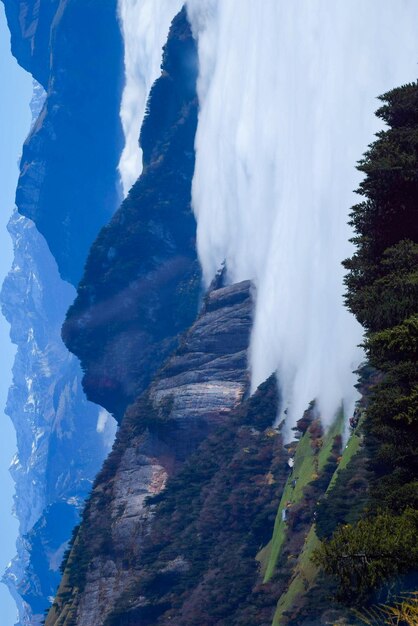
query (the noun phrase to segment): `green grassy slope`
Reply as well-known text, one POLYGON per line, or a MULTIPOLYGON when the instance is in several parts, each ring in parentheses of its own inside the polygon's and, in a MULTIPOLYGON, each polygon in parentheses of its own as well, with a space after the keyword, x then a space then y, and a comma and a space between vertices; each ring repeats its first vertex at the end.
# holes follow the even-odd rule
MULTIPOLYGON (((279 599, 273 621, 273 626, 282 626, 285 613, 293 607, 299 598, 303 596, 315 581, 318 573, 318 569, 311 559, 313 553, 320 543, 315 531, 315 523, 310 527, 302 550, 300 554, 289 585, 287 589, 279 599)), ((361 443, 361 437, 356 430, 351 436, 343 452, 339 465, 334 473, 327 489, 328 494, 335 484, 339 472, 347 466, 350 461, 358 451, 361 443)), ((330 453, 333 438, 342 431, 343 425, 342 417, 340 417, 324 438, 324 443, 318 456, 318 461, 319 465, 324 465, 330 453)))
POLYGON ((274 574, 286 536, 287 523, 283 519, 283 511, 302 500, 305 487, 318 476, 324 467, 330 455, 334 439, 337 435, 341 434, 343 429, 343 417, 342 412, 321 440, 316 440, 317 446, 313 447, 314 442, 308 430, 304 433, 297 446, 294 461, 293 471, 289 476, 280 503, 276 518, 272 540, 264 550, 259 553, 259 559, 265 569, 263 583, 268 582, 274 574), (296 480, 295 488, 291 485, 296 480))

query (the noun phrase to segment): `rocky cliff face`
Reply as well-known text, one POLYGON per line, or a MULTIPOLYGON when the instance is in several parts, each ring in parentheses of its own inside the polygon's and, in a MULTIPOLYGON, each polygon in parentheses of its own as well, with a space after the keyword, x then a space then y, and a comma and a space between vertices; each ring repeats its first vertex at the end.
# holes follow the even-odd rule
MULTIPOLYGON (((251 285, 249 280, 239 284, 213 290, 207 295, 202 314, 187 333, 182 337, 179 349, 166 363, 150 387, 149 395, 154 406, 169 414, 169 419, 176 422, 177 456, 184 459, 201 439, 217 424, 222 422, 232 406, 236 406, 240 401, 248 382, 247 365, 247 352, 251 322, 251 285)), ((129 415, 135 410, 135 406, 129 409, 129 415)))
POLYGON ((239 404, 248 387, 247 354, 252 317, 251 284, 246 282, 210 292, 199 319, 182 338, 180 347, 166 363, 148 390, 129 409, 123 421, 112 452, 96 481, 93 492, 83 516, 83 523, 75 541, 58 598, 46 621, 48 625, 61 623, 63 619, 80 626, 103 623, 138 575, 139 556, 153 516, 153 510, 145 505, 147 497, 162 493, 169 477, 174 476, 202 440, 219 425, 228 421, 231 410, 239 404))
POLYGON ((86 400, 81 389, 79 363, 66 350, 60 336, 62 319, 76 292, 62 277, 76 284, 82 272, 88 248, 117 203, 116 165, 120 151, 119 104, 121 76, 121 44, 116 18, 116 0, 4 1, 13 35, 13 48, 20 61, 48 89, 45 103, 38 93, 33 102, 35 121, 24 150, 17 197, 18 211, 9 224, 15 247, 15 263, 2 291, 3 306, 18 350, 7 410, 16 425, 19 450, 11 469, 17 485, 16 511, 20 521, 18 555, 4 577, 19 606, 21 626, 40 626, 44 610, 51 604, 59 578, 59 565, 64 556, 64 576, 46 621, 47 626, 164 626, 269 626, 275 624, 350 623, 347 611, 330 606, 327 587, 311 557, 321 538, 326 538, 335 526, 361 514, 367 491, 367 459, 357 433, 342 451, 343 419, 325 433, 313 406, 299 422, 295 441, 284 448, 279 428, 271 428, 278 414, 279 398, 274 377, 248 398, 247 356, 252 319, 251 283, 223 286, 221 274, 205 297, 196 320, 202 281, 195 248, 196 223, 190 206, 197 110, 196 85, 196 49, 184 9, 174 20, 164 52, 161 78, 154 85, 141 135, 144 158, 144 172, 110 222, 100 232, 91 249, 75 301, 68 313, 62 334, 69 349, 81 359, 87 396, 114 414, 121 423, 113 449, 97 477, 85 508, 83 504, 113 437, 112 417, 86 400), (360 503, 355 511, 340 502, 345 496, 360 503), (68 539, 84 508, 80 526, 75 528, 69 550, 68 539))
POLYGON ((155 372, 176 346, 177 336, 192 324, 196 316, 201 286, 201 275, 195 247, 196 223, 191 207, 191 184, 194 168, 194 141, 197 119, 196 77, 197 71, 196 48, 184 10, 174 19, 164 51, 161 76, 155 83, 150 95, 148 113, 141 130, 141 144, 144 156, 143 173, 120 208, 107 226, 101 231, 90 252, 76 301, 69 312, 62 332, 67 346, 80 358, 85 375, 83 383, 89 399, 100 404, 120 420, 127 406, 146 388, 155 372))

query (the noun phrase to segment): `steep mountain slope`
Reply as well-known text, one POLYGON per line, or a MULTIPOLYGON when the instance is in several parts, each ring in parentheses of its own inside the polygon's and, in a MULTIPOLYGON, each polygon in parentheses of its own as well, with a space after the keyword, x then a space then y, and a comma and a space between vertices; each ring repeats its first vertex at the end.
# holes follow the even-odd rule
POLYGON ((144 157, 143 172, 127 198, 106 227, 101 231, 90 252, 76 301, 69 311, 62 335, 68 348, 80 358, 85 374, 83 384, 89 399, 100 404, 120 420, 127 406, 148 385, 153 374, 176 345, 175 337, 192 323, 196 316, 201 285, 201 275, 195 247, 196 223, 191 207, 191 184, 194 168, 194 140, 197 118, 196 76, 197 70, 196 49, 184 9, 173 22, 163 56, 162 74, 152 89, 140 138, 144 157))
MULTIPOLYGON (((306 593, 317 580, 318 570, 309 560, 319 542, 313 530, 317 504, 334 488, 334 484, 358 446, 357 434, 341 457, 342 417, 325 433, 312 407, 298 423, 297 439, 285 448, 279 430, 271 428, 280 406, 274 377, 268 380, 249 401, 242 398, 247 375, 244 345, 248 340, 251 322, 247 283, 211 291, 201 316, 181 341, 180 348, 157 375, 147 392, 128 409, 112 452, 99 475, 67 559, 61 587, 46 622, 47 626, 63 624, 82 626, 101 620, 106 626, 161 625, 169 623, 185 626, 266 626, 273 622, 277 600, 286 599, 283 609, 289 611, 295 598, 303 602, 306 593)), ((315 614, 346 616, 346 611, 316 604, 315 614)))
POLYGON ((60 325, 75 291, 60 279, 59 271, 76 283, 82 271, 86 250, 116 201, 114 164, 120 147, 116 105, 119 96, 120 42, 115 29, 115 2, 69 0, 37 2, 5 3, 14 29, 14 50, 45 84, 47 32, 53 44, 47 102, 26 144, 17 198, 19 211, 32 216, 47 238, 47 244, 31 220, 16 213, 10 227, 15 245, 15 263, 3 290, 3 304, 18 351, 8 409, 18 428, 19 452, 12 469, 19 489, 16 505, 21 524, 19 556, 6 576, 14 594, 20 593, 21 624, 38 626, 59 578, 56 568, 64 552, 63 577, 46 626, 304 626, 360 624, 352 609, 416 588, 418 567, 417 444, 417 171, 418 85, 414 83, 385 95, 380 115, 388 124, 359 166, 367 176, 360 189, 366 200, 353 209, 357 253, 344 263, 349 270, 347 303, 365 327, 369 364, 360 370, 361 399, 348 431, 342 412, 326 430, 314 401, 295 424, 293 441, 285 446, 276 417, 287 413, 272 376, 249 398, 248 348, 253 321, 253 285, 248 281, 224 286, 224 271, 217 276, 207 294, 201 294, 201 274, 195 250, 196 223, 190 205, 198 108, 196 94, 196 48, 184 10, 174 20, 164 52, 162 75, 153 88, 140 138, 145 158, 143 174, 91 248, 77 296, 67 315, 62 334, 69 349, 81 359, 87 396, 113 413, 121 424, 112 451, 100 471, 68 551, 67 540, 105 452, 111 416, 85 401, 81 388, 79 367, 60 340, 60 325), (111 96, 105 88, 106 62, 110 62, 111 96), (46 244, 57 253, 58 270, 46 244), (81 69, 81 56, 92 60, 81 69), (77 150, 85 150, 74 166, 77 150))
MULTIPOLYGON (((67 559, 62 586, 45 624, 83 626, 101 619, 104 626, 144 626, 174 624, 181 626, 313 626, 329 624, 359 625, 362 620, 354 610, 391 597, 390 593, 415 590, 418 570, 416 492, 416 256, 416 162, 417 84, 412 84, 384 96, 385 105, 379 112, 391 127, 380 134, 360 166, 367 175, 360 189, 367 199, 352 210, 358 251, 348 262, 348 301, 366 327, 369 364, 361 368, 359 390, 362 396, 347 432, 342 413, 328 430, 324 429, 314 402, 297 423, 294 442, 284 447, 279 429, 271 429, 280 405, 274 381, 268 380, 252 398, 242 400, 230 383, 235 381, 236 372, 219 386, 219 373, 213 371, 212 356, 208 367, 206 350, 213 344, 227 349, 243 329, 232 305, 228 318, 228 336, 222 336, 222 325, 210 323, 213 297, 235 301, 235 290, 243 294, 243 285, 218 289, 210 293, 202 314, 142 396, 127 410, 113 451, 100 474, 67 559), (218 393, 234 410, 221 415, 218 393)), ((252 325, 246 317, 246 334, 252 325)))
POLYGON ((376 113, 389 125, 369 148, 358 167, 366 176, 359 189, 364 201, 353 208, 351 216, 355 232, 356 253, 344 263, 349 271, 347 278, 347 303, 366 329, 366 348, 370 364, 382 373, 372 392, 364 423, 365 439, 370 458, 370 495, 367 518, 346 528, 337 529, 321 554, 321 561, 328 574, 336 579, 339 593, 352 601, 356 599, 367 600, 374 591, 385 599, 394 587, 401 591, 416 590, 418 570, 418 553, 416 549, 416 535, 418 527, 418 431, 417 427, 418 411, 417 319, 418 303, 417 275, 418 209, 418 83, 414 82, 393 90, 381 96, 382 106, 376 113), (347 570, 342 553, 354 559, 356 575, 352 575, 351 588, 347 592, 347 570), (365 557, 362 562, 355 561, 355 556, 360 551, 365 557))
MULTIPOLYGON (((22 3, 19 19, 14 21, 12 7, 8 9, 16 53, 21 54, 20 62, 30 69, 32 57, 23 51, 45 45, 44 36, 53 50, 45 105, 38 86, 33 103, 34 125, 24 149, 17 197, 18 209, 35 217, 37 224, 17 213, 9 226, 15 246, 15 263, 3 289, 2 301, 18 350, 7 410, 18 429, 18 453, 13 466, 20 531, 17 556, 6 574, 6 581, 19 606, 21 625, 38 626, 57 588, 60 561, 87 494, 113 439, 113 421, 106 411, 87 402, 81 387, 81 374, 76 359, 67 352, 60 336, 61 324, 74 297, 74 289, 60 278, 58 271, 75 281, 84 261, 89 242, 79 239, 90 231, 92 237, 115 209, 116 165, 120 150, 118 96, 122 72, 117 34, 116 2, 60 2, 48 33, 42 3, 22 3), (37 229, 47 226, 46 242, 37 229), (106 67, 106 54, 112 58, 106 67)), ((165 76, 153 92, 152 107, 160 112, 165 103, 166 121, 160 126, 150 114, 144 129, 143 142, 147 161, 145 182, 139 183, 125 204, 124 212, 99 239, 96 249, 111 262, 115 251, 104 248, 117 236, 122 246, 133 235, 124 250, 141 248, 143 277, 131 283, 137 269, 124 263, 104 276, 114 282, 128 280, 127 288, 116 301, 130 313, 138 306, 135 331, 140 338, 124 366, 121 358, 127 355, 123 348, 118 358, 127 389, 133 394, 129 373, 133 358, 137 360, 133 373, 140 389, 176 343, 172 337, 191 323, 196 315, 200 289, 200 274, 194 249, 195 221, 190 208, 190 189, 194 163, 193 148, 196 113, 194 44, 183 12, 175 27, 165 59, 165 76), (163 288, 167 296, 161 297, 159 313, 155 305, 163 288), (159 189, 155 184, 156 177, 167 182, 159 189), (166 321, 154 331, 154 319, 166 321), (153 241, 144 234, 155 232, 153 241), (148 349, 139 356, 138 347, 148 349), (130 293, 134 299, 127 308, 130 293)), ((110 350, 107 363, 118 366, 110 350)), ((106 320, 95 316, 95 321, 106 326, 106 320)))
POLYGON ((117 0, 41 0, 21 0, 17 3, 11 0, 3 0, 12 36, 12 49, 19 63, 41 82, 47 91, 47 98, 42 112, 24 146, 16 200, 19 212, 34 221, 38 229, 45 237, 63 278, 76 285, 81 276, 88 250, 99 230, 109 220, 120 200, 117 166, 122 146, 122 136, 119 115, 121 92, 123 81, 123 48, 117 17, 117 0))
POLYGON ((258 390, 252 398, 244 402, 232 413, 222 427, 208 437, 175 478, 168 482, 166 491, 150 500, 150 508, 155 507, 154 522, 140 554, 141 569, 128 590, 117 602, 110 617, 104 622, 108 625, 149 624, 171 623, 186 626, 194 624, 269 624, 275 596, 273 587, 259 585, 258 565, 255 559, 259 546, 265 540, 272 528, 277 498, 288 473, 288 456, 279 433, 269 427, 278 410, 276 381, 272 378, 258 390))
POLYGON ((40 2, 36 0, 2 0, 5 10, 11 36, 12 53, 16 58, 21 66, 25 69, 46 89, 48 85, 50 70, 50 46, 51 26, 61 0, 51 0, 40 2))
POLYGON ((63 623, 85 625, 102 623, 141 573, 141 550, 148 533, 154 509, 146 504, 146 497, 159 494, 164 488, 169 477, 173 476, 201 441, 220 424, 228 422, 231 409, 237 405, 248 388, 247 353, 252 317, 251 284, 245 283, 214 290, 208 296, 202 312, 196 322, 182 338, 180 348, 166 363, 149 388, 129 409, 119 430, 113 450, 98 477, 84 514, 82 526, 75 539, 56 601, 46 621, 47 625, 63 623))
POLYGON ((39 624, 60 580, 59 565, 73 526, 77 522, 84 500, 90 489, 91 483, 109 449, 113 433, 104 427, 102 432, 97 431, 99 408, 87 402, 81 387, 81 371, 75 358, 68 353, 60 337, 61 324, 67 307, 74 297, 74 289, 60 278, 55 262, 44 240, 33 223, 16 212, 10 222, 9 229, 14 245, 14 264, 2 287, 1 298, 3 312, 11 325, 11 339, 18 346, 13 371, 13 384, 9 392, 6 412, 11 418, 16 429, 18 450, 12 464, 12 475, 16 485, 15 508, 19 523, 18 555, 6 573, 6 581, 18 603, 21 623, 33 626, 39 624))
POLYGON ((92 2, 41 0, 3 1, 11 33, 12 49, 19 63, 39 81, 48 92, 35 82, 32 104, 33 125, 24 149, 17 195, 18 211, 12 216, 9 227, 14 246, 14 263, 2 290, 1 305, 11 327, 11 338, 18 348, 6 410, 16 427, 18 448, 11 470, 16 486, 15 506, 19 524, 17 555, 4 576, 19 609, 19 625, 39 626, 56 590, 60 578, 59 565, 86 496, 112 442, 115 428, 106 412, 87 402, 81 387, 81 373, 77 360, 66 350, 60 335, 65 313, 74 298, 74 288, 62 279, 60 272, 75 283, 85 262, 88 247, 100 227, 115 209, 119 198, 116 167, 121 149, 119 111, 120 88, 123 77, 122 46, 116 11, 116 2, 92 2), (33 216, 36 223, 21 214, 33 216))

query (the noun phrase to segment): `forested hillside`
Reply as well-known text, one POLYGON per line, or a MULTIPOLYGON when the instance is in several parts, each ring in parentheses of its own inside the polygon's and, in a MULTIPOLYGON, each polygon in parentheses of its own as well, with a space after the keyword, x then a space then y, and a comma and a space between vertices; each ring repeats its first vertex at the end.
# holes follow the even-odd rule
MULTIPOLYGON (((355 252, 346 262, 346 304, 365 328, 366 361, 359 371, 360 400, 348 427, 341 412, 329 430, 323 427, 314 401, 298 422, 292 442, 284 447, 280 424, 272 429, 281 399, 273 376, 253 396, 222 407, 217 403, 206 434, 189 428, 187 439, 193 443, 186 454, 178 436, 184 416, 200 415, 206 396, 195 396, 178 410, 178 397, 184 402, 182 361, 193 367, 202 346, 222 345, 226 355, 186 376, 205 383, 206 394, 210 393, 214 366, 220 367, 242 326, 241 297, 248 307, 248 284, 223 289, 216 284, 210 298, 220 299, 229 324, 226 336, 217 321, 210 323, 213 307, 207 299, 203 312, 145 394, 127 411, 114 449, 97 482, 63 569, 65 578, 46 624, 87 625, 91 609, 100 610, 100 596, 106 606, 105 626, 270 626, 358 625, 372 605, 383 602, 393 606, 400 593, 412 594, 417 588, 418 476, 417 379, 418 279, 418 84, 410 84, 385 94, 377 115, 387 123, 358 165, 365 176, 358 190, 363 200, 351 210, 355 252), (149 466, 147 496, 141 495, 140 516, 135 517, 127 496, 139 487, 130 487, 121 500, 121 485, 129 476, 138 476, 149 466), (170 376, 170 393, 160 397, 157 390, 166 388, 165 377, 170 376), (120 529, 129 521, 132 533, 120 535, 120 529), (200 343, 203 324, 206 344, 200 343), (164 466, 164 481, 157 478, 164 466), (98 562, 103 575, 97 579, 98 562)), ((381 615, 376 624, 394 624, 381 615)))
MULTIPOLYGON (((343 264, 348 270, 346 303, 365 328, 365 345, 369 367, 380 373, 368 393, 367 409, 361 427, 367 459, 368 498, 363 502, 362 519, 353 524, 338 527, 330 539, 318 553, 318 559, 328 574, 338 581, 338 596, 350 604, 362 605, 374 597, 386 602, 389 591, 415 590, 418 565, 417 532, 418 528, 418 374, 417 366, 418 322, 418 85, 414 83, 395 89, 381 97, 382 105, 376 114, 388 125, 388 129, 381 131, 357 167, 366 175, 358 190, 364 199, 352 209, 351 222, 355 232, 356 253, 343 264)), ((365 369, 361 373, 363 380, 370 371, 365 369)))

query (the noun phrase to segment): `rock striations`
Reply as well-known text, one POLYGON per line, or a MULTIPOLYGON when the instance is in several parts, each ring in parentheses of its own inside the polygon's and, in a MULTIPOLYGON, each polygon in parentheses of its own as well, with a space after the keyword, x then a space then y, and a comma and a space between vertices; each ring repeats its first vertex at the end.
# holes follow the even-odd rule
POLYGON ((50 40, 52 23, 61 0, 49 0, 48 2, 36 0, 2 0, 5 10, 11 36, 11 42, 12 52, 21 66, 25 69, 46 89, 48 85, 50 64, 50 40))
MULTIPOLYGON (((182 339, 180 347, 177 351, 167 362, 151 386, 149 394, 154 406, 169 406, 170 416, 184 432, 182 441, 192 440, 193 428, 206 430, 223 419, 224 412, 228 413, 231 406, 238 404, 242 397, 244 385, 247 381, 247 358, 248 338, 251 322, 250 292, 251 284, 247 281, 238 284, 210 291, 204 305, 203 313, 182 339)), ((201 440, 201 435, 197 434, 197 438, 201 440)))

